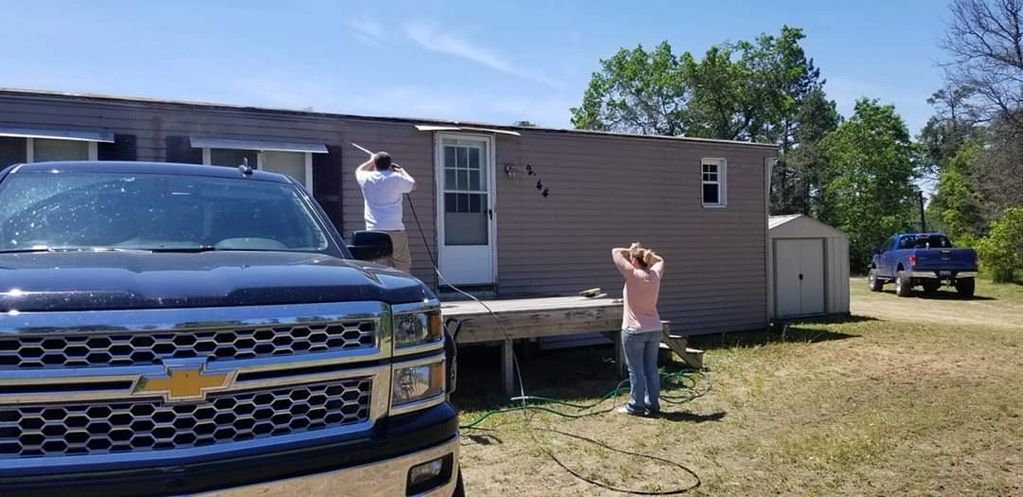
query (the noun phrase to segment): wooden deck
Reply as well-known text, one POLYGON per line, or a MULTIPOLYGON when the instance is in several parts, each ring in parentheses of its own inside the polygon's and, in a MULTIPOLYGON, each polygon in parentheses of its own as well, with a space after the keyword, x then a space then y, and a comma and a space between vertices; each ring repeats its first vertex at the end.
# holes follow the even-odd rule
MULTIPOLYGON (((473 301, 459 301, 442 303, 442 310, 445 320, 454 319, 462 323, 456 339, 457 344, 502 343, 502 360, 501 379, 504 392, 510 396, 514 391, 515 385, 513 340, 599 332, 614 332, 620 329, 623 311, 621 299, 574 297, 532 298, 482 301, 493 311, 493 315, 480 303, 473 301)), ((616 343, 616 360, 620 369, 624 364, 618 333, 611 333, 616 343)))

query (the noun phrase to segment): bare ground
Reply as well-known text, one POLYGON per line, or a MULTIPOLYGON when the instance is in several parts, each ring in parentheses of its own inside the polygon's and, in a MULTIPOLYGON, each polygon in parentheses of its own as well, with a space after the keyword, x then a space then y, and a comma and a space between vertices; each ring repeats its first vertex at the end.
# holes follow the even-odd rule
MULTIPOLYGON (((864 283, 856 279, 853 283, 854 319, 840 323, 803 323, 789 329, 784 337, 767 332, 702 339, 714 384, 710 394, 684 406, 666 406, 666 415, 657 419, 636 418, 610 413, 574 420, 538 413, 528 424, 520 413, 501 414, 486 420, 483 430, 463 430, 462 460, 469 495, 623 495, 586 484, 551 461, 545 449, 578 473, 614 486, 651 492, 689 486, 695 481, 673 466, 621 454, 538 429, 545 427, 587 436, 623 450, 646 453, 683 464, 699 474, 702 484, 693 495, 1023 495, 1023 391, 1023 288, 980 285, 976 300, 898 298, 891 294, 869 294, 864 283)), ((522 363, 528 389, 533 393, 583 401, 597 398, 615 384, 609 350, 597 349, 534 353, 522 363)), ((462 354, 461 389, 456 399, 467 422, 492 409, 505 405, 496 394, 496 352, 488 349, 468 349, 462 354)))

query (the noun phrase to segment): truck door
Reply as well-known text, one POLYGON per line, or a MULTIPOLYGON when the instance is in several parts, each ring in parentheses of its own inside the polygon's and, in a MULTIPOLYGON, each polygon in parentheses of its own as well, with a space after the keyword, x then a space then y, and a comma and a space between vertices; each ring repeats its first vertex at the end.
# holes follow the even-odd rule
POLYGON ((894 259, 891 252, 894 246, 895 237, 890 237, 884 244, 881 249, 878 272, 883 276, 888 277, 894 276, 894 272, 892 262, 894 259))

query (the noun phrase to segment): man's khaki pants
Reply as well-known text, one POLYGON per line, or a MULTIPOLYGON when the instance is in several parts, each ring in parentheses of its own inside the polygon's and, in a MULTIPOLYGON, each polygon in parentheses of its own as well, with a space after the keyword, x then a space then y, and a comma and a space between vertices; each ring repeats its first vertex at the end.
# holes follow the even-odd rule
POLYGON ((411 258, 409 248, 407 235, 405 231, 383 231, 389 235, 392 245, 392 255, 376 262, 398 269, 403 272, 407 273, 411 273, 411 258))

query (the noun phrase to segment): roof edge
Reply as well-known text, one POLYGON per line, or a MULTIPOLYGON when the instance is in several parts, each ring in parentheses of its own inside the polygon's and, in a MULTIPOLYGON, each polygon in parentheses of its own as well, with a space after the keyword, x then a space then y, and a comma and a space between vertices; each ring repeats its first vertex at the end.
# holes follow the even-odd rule
POLYGON ((377 116, 269 107, 182 100, 168 100, 144 97, 116 96, 103 94, 70 92, 0 87, 0 95, 35 97, 50 97, 124 103, 169 105, 183 107, 228 110, 268 112, 279 114, 331 118, 342 118, 415 124, 438 124, 443 125, 484 127, 502 130, 525 131, 535 131, 553 133, 620 137, 627 138, 706 143, 767 148, 777 151, 778 145, 768 143, 683 136, 647 135, 632 133, 560 128, 504 125, 470 121, 457 121, 426 118, 377 116))

